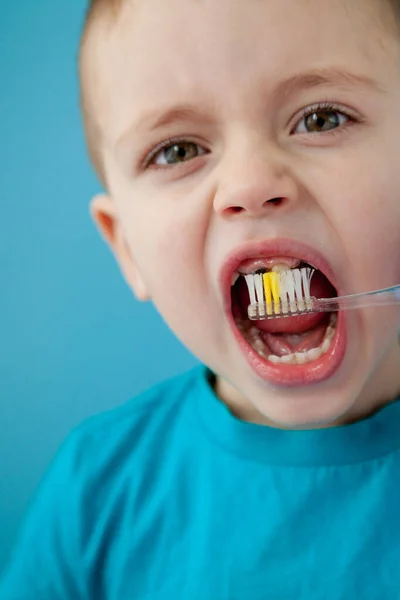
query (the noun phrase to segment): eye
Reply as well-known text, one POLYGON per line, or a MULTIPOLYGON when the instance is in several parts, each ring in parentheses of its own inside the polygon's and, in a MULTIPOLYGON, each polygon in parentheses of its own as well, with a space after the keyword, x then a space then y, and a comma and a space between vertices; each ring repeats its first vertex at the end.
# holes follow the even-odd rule
POLYGON ((172 143, 169 142, 164 144, 161 148, 155 149, 150 155, 146 161, 148 165, 164 166, 175 165, 192 160, 206 153, 206 150, 196 143, 187 141, 176 141, 172 143))
POLYGON ((338 128, 344 125, 353 119, 350 116, 330 105, 307 108, 303 113, 303 116, 292 132, 296 134, 311 133, 324 133, 338 128))

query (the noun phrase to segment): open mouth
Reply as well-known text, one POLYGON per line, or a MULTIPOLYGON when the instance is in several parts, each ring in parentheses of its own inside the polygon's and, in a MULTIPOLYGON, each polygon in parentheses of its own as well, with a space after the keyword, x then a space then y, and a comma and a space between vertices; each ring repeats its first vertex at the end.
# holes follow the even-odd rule
POLYGON ((278 317, 267 320, 251 321, 248 317, 248 309, 250 298, 245 276, 251 273, 265 273, 278 265, 288 269, 308 267, 315 269, 311 284, 311 296, 319 298, 330 298, 338 295, 330 273, 323 260, 308 262, 302 258, 291 256, 269 256, 265 257, 247 258, 236 265, 231 274, 230 303, 230 319, 234 329, 235 336, 248 361, 259 376, 270 381, 285 385, 296 385, 320 381, 330 377, 339 367, 345 354, 345 320, 340 313, 316 313, 293 317, 278 317))
MULTIPOLYGON (((274 318, 270 320, 250 321, 247 316, 247 311, 250 301, 248 289, 243 275, 239 275, 237 280, 231 290, 232 313, 237 327, 246 340, 261 357, 275 364, 306 364, 318 359, 329 350, 336 330, 337 318, 336 313, 319 313, 295 317, 274 318)), ((337 292, 323 273, 317 270, 311 282, 311 295, 318 298, 337 296, 337 292)), ((298 268, 310 266, 302 262, 298 268)), ((258 272, 266 272, 266 270, 258 270, 258 272)))

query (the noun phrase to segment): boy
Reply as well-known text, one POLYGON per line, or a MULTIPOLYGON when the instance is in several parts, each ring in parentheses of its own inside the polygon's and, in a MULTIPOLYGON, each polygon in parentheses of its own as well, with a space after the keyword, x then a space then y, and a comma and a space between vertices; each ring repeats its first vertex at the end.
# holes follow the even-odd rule
POLYGON ((108 193, 93 200, 92 214, 118 260, 126 280, 140 301, 151 298, 174 332, 207 366, 162 384, 115 411, 92 418, 71 434, 40 488, 1 588, 0 600, 172 600, 346 599, 400 599, 400 389, 399 310, 386 307, 322 315, 251 322, 245 317, 249 298, 244 277, 255 272, 315 268, 311 292, 320 296, 367 291, 400 283, 400 171, 397 164, 400 148, 400 42, 396 3, 389 0, 165 0, 95 1, 91 9, 82 45, 81 70, 84 115, 90 154, 108 193))

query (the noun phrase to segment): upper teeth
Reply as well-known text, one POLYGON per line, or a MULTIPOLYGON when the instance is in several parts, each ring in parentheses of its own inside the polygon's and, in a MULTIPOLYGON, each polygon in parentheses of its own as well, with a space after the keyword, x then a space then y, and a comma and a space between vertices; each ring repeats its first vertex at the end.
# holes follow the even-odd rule
POLYGON ((289 270, 290 268, 288 265, 280 263, 280 264, 275 265, 271 270, 274 272, 280 273, 280 272, 289 270))
MULTIPOLYGON (((235 271, 232 275, 231 286, 234 286, 237 281, 241 276, 246 278, 246 275, 251 275, 259 271, 265 271, 269 270, 269 267, 263 266, 260 260, 250 269, 243 269, 243 271, 235 271)), ((283 263, 275 264, 271 269, 274 273, 281 273, 282 271, 286 271, 290 270, 290 266, 283 263)))
POLYGON ((240 276, 244 276, 255 273, 255 272, 263 270, 267 270, 271 269, 274 272, 280 272, 285 271, 291 269, 289 265, 282 262, 278 263, 271 267, 266 265, 265 262, 261 259, 254 262, 251 267, 244 268, 239 272, 234 272, 232 276, 231 282, 231 286, 234 286, 240 276))
POLYGON ((286 269, 292 269, 296 268, 300 265, 301 261, 300 259, 292 257, 281 257, 278 256, 274 257, 262 257, 248 260, 243 262, 239 267, 238 272, 243 275, 247 275, 259 270, 263 269, 267 271, 271 270, 277 266, 281 266, 286 269))

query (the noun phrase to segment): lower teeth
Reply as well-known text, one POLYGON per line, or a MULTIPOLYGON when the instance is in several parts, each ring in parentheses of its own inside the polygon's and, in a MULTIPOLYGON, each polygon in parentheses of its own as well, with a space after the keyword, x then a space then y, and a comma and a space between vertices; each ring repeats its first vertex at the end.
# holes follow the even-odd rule
POLYGON ((331 346, 333 338, 336 331, 337 315, 332 312, 328 326, 323 339, 319 347, 303 352, 297 352, 279 357, 275 355, 267 355, 265 351, 266 347, 259 334, 259 331, 254 327, 251 328, 248 334, 248 338, 255 351, 263 358, 275 364, 292 364, 297 365, 302 364, 306 364, 319 359, 322 356, 327 353, 331 346))

